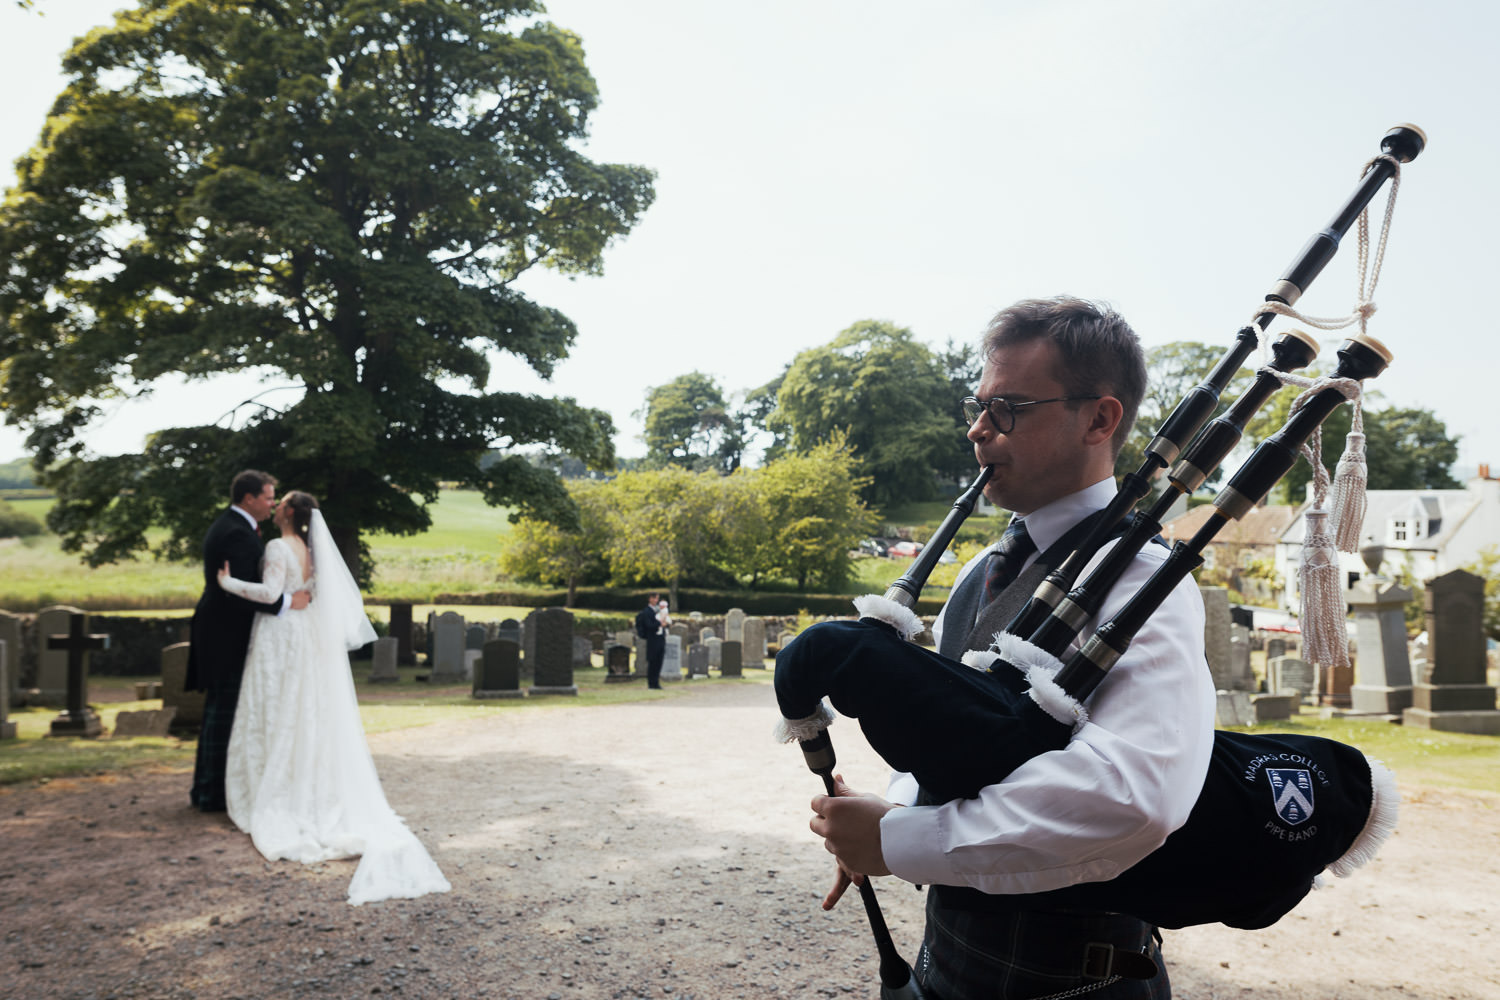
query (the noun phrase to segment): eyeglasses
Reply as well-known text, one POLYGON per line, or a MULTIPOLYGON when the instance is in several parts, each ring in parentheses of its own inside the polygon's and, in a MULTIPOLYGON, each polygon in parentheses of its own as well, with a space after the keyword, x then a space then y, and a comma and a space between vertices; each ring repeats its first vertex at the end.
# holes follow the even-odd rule
POLYGON ((963 398, 961 405, 966 423, 971 426, 980 418, 981 414, 988 413, 991 424, 999 434, 1010 434, 1014 428, 1017 412, 1022 408, 1054 402, 1065 401, 1097 400, 1104 397, 1100 395, 1068 395, 1068 396, 1020 402, 1012 402, 1002 397, 995 397, 984 401, 972 396, 963 398))

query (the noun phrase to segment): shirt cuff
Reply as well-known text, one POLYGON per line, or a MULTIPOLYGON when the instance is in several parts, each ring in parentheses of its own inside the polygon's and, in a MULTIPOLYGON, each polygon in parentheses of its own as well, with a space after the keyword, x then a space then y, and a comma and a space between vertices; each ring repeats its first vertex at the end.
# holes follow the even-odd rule
POLYGON ((957 879, 940 845, 946 841, 946 827, 939 807, 924 806, 892 809, 883 816, 880 825, 882 857, 892 874, 914 884, 963 884, 963 880, 957 879))

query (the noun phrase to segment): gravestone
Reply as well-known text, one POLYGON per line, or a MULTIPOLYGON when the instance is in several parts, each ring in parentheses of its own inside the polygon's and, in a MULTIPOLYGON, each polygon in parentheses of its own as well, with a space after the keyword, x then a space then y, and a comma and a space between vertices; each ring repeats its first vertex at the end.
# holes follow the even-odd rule
POLYGON ((708 668, 722 668, 722 647, 724 641, 716 636, 710 636, 701 643, 707 648, 708 668))
POLYGON ((413 606, 409 603, 396 603, 389 606, 390 616, 388 635, 397 641, 396 654, 396 665, 412 665, 416 662, 412 636, 413 628, 413 606))
POLYGON ((737 641, 743 643, 743 633, 746 614, 741 608, 731 608, 726 615, 724 640, 729 641, 737 641))
POLYGON ((1204 645, 1205 654, 1215 689, 1222 691, 1236 690, 1231 651, 1231 621, 1227 589, 1219 587, 1200 587, 1205 612, 1204 645))
POLYGON ((687 674, 688 678, 705 677, 709 676, 708 650, 706 646, 700 643, 693 643, 688 647, 687 664, 687 674))
POLYGON ((744 625, 743 654, 744 665, 748 668, 764 669, 767 652, 765 624, 763 618, 752 616, 746 618, 744 625))
POLYGON ((21 703, 20 695, 22 686, 23 663, 22 620, 20 616, 0 610, 0 642, 4 642, 8 650, 8 670, 9 676, 6 682, 7 694, 11 704, 16 705, 21 703))
POLYGON ((72 614, 85 614, 79 609, 67 606, 51 606, 41 611, 36 618, 37 638, 37 678, 34 687, 35 693, 28 697, 28 703, 52 707, 66 706, 68 688, 68 653, 63 649, 48 649, 47 636, 69 633, 72 614))
POLYGON ((1256 723, 1291 719, 1296 712, 1300 697, 1295 694, 1258 694, 1251 697, 1254 717, 1256 723))
POLYGON ((720 669, 722 677, 742 677, 742 642, 726 639, 722 644, 720 650, 720 669))
POLYGON ((682 656, 683 638, 675 634, 666 636, 662 669, 659 679, 664 682, 678 682, 683 680, 682 663, 682 656))
POLYGON ((166 737, 170 734, 171 726, 176 714, 175 708, 168 708, 131 711, 122 711, 117 713, 113 735, 117 738, 132 737, 166 737))
POLYGON ((471 697, 478 699, 517 698, 526 696, 527 692, 520 687, 520 645, 511 639, 494 639, 486 642, 481 651, 481 656, 476 666, 471 697))
POLYGON ((534 676, 537 653, 537 636, 535 623, 539 608, 527 614, 521 625, 522 672, 524 676, 534 676))
POLYGON ((686 641, 690 633, 689 626, 680 622, 675 622, 668 628, 668 635, 676 636, 681 640, 686 641))
POLYGON ((605 679, 605 683, 618 683, 631 681, 636 678, 630 673, 631 653, 631 647, 612 642, 606 646, 604 653, 607 672, 605 679))
POLYGON ((482 650, 487 639, 486 629, 483 625, 473 624, 466 627, 465 632, 465 650, 482 650))
POLYGON ((1266 640, 1266 658, 1268 662, 1273 659, 1287 655, 1288 645, 1287 641, 1284 637, 1278 636, 1274 636, 1266 640))
POLYGON ((633 636, 632 645, 637 676, 644 677, 648 676, 649 671, 648 654, 646 640, 633 636))
POLYGON ((544 608, 528 616, 527 633, 535 633, 535 649, 534 678, 531 690, 532 694, 555 694, 576 695, 579 691, 574 683, 572 661, 573 615, 564 608, 544 608))
POLYGON ((468 679, 465 669, 464 657, 465 641, 465 621, 462 615, 455 612, 445 612, 436 616, 432 623, 433 644, 432 649, 430 682, 435 684, 460 682, 468 679))
POLYGON ((203 718, 204 693, 200 691, 185 691, 185 685, 190 643, 182 642, 166 646, 161 652, 162 694, 163 708, 175 708, 173 727, 180 730, 196 730, 201 726, 203 718))
POLYGON ((698 638, 698 643, 706 643, 709 639, 717 637, 715 630, 711 627, 704 627, 699 629, 698 638))
POLYGON ((391 683, 399 681, 398 665, 400 648, 400 640, 394 635, 375 639, 372 650, 372 664, 368 680, 373 683, 391 683))
POLYGON ((10 699, 10 690, 8 656, 10 645, 9 641, 0 640, 0 740, 17 738, 17 724, 9 721, 10 699))
POLYGON ((695 624, 701 623, 704 617, 702 613, 698 611, 693 611, 689 613, 688 617, 691 622, 695 624))
POLYGON ((606 637, 604 632, 596 629, 589 632, 588 637, 593 651, 603 653, 605 648, 605 643, 606 637))
POLYGON ((522 624, 514 618, 507 618, 500 621, 497 630, 496 638, 515 642, 519 647, 522 643, 522 624))
POLYGON ((1251 694, 1245 691, 1221 689, 1217 691, 1217 699, 1215 723, 1216 727, 1245 726, 1250 724, 1255 720, 1251 694))
POLYGON ((109 648, 109 634, 89 634, 88 629, 88 615, 80 611, 69 616, 68 629, 65 633, 39 632, 39 648, 50 653, 62 652, 67 658, 66 685, 66 707, 52 720, 48 735, 58 737, 93 737, 102 734, 102 721, 87 703, 88 664, 90 652, 109 648))
POLYGON ((1413 687, 1413 705, 1402 712, 1403 723, 1431 729, 1482 734, 1500 734, 1500 712, 1496 708, 1496 687, 1487 684, 1487 666, 1483 623, 1485 579, 1463 570, 1456 570, 1429 581, 1424 592, 1424 615, 1428 638, 1427 663, 1424 680, 1413 687))
POLYGON ((582 669, 590 669, 593 664, 592 656, 594 651, 592 640, 588 637, 575 635, 573 639, 573 667, 575 671, 582 669))
POLYGON ((134 687, 137 701, 159 699, 162 695, 162 684, 158 681, 151 681, 147 682, 135 682, 134 687))
POLYGON ((1230 690, 1250 692, 1256 690, 1256 681, 1251 663, 1250 634, 1249 627, 1233 622, 1230 631, 1230 690))
POLYGON ((1297 657, 1291 656, 1280 656, 1267 662, 1267 679, 1268 693, 1277 694, 1294 694, 1300 699, 1307 697, 1315 688, 1316 680, 1314 671, 1310 664, 1297 657))

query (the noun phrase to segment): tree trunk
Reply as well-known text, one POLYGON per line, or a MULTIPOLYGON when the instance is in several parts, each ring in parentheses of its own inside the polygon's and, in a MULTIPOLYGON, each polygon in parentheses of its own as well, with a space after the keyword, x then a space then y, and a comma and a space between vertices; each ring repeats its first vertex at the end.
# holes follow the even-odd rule
POLYGON ((568 577, 567 594, 565 601, 565 608, 572 609, 575 605, 576 598, 577 580, 577 575, 571 575, 568 577))

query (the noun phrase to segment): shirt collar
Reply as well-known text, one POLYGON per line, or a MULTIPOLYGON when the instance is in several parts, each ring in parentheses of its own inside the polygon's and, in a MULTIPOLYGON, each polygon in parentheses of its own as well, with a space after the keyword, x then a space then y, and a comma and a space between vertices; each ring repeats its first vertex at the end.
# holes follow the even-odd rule
POLYGON ((1108 506, 1118 491, 1113 477, 1107 477, 1092 485, 1041 507, 1022 518, 1038 552, 1044 552, 1083 518, 1108 506))
POLYGON ((258 531, 258 524, 252 516, 240 506, 232 504, 231 509, 236 512, 246 520, 252 528, 258 531))

